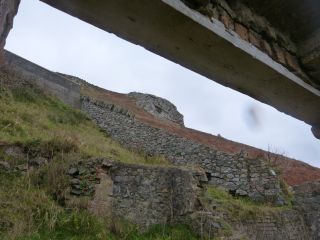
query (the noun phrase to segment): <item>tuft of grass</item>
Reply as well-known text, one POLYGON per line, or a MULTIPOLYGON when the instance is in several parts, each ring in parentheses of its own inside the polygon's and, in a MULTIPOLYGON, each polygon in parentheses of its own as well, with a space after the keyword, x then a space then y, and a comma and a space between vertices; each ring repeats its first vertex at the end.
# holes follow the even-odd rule
POLYGON ((224 190, 220 188, 216 187, 208 186, 206 193, 206 197, 213 201, 218 206, 218 210, 222 212, 226 212, 232 220, 239 221, 251 219, 255 219, 260 216, 268 214, 273 214, 285 210, 289 208, 289 206, 276 206, 266 203, 262 203, 256 202, 248 198, 244 197, 235 197, 230 194, 224 190))
POLYGON ((122 219, 113 219, 113 225, 110 227, 112 232, 116 238, 114 239, 133 240, 194 240, 198 239, 196 235, 192 232, 190 228, 186 225, 181 224, 177 225, 156 225, 152 226, 144 232, 142 234, 135 225, 133 225, 122 219))

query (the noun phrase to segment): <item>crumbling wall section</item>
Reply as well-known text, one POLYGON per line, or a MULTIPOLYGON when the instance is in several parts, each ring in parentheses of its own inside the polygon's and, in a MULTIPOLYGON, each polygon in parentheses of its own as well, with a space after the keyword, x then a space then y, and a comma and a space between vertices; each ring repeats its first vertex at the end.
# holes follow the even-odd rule
POLYGON ((302 216, 304 216, 305 221, 311 232, 314 239, 319 240, 320 238, 320 181, 314 182, 305 183, 301 185, 294 187, 294 191, 295 195, 294 204, 296 209, 301 212, 302 216))
MULTIPOLYGON (((181 221, 183 218, 197 209, 197 200, 200 194, 200 183, 196 172, 194 173, 190 170, 183 170, 178 168, 166 167, 152 167, 138 165, 118 164, 111 169, 111 174, 114 186, 113 191, 113 213, 119 217, 124 217, 131 222, 133 222, 144 228, 157 224, 168 224, 181 221)), ((206 178, 204 172, 202 177, 206 178)))
POLYGON ((108 104, 85 97, 82 100, 82 110, 88 114, 93 120, 111 136, 125 146, 131 149, 142 151, 150 155, 161 155, 167 157, 174 165, 187 166, 189 165, 201 167, 207 173, 208 179, 210 184, 223 187, 231 193, 235 195, 248 196, 253 199, 257 200, 266 201, 265 200, 283 204, 278 178, 267 162, 261 159, 249 159, 244 152, 232 155, 188 139, 179 136, 158 128, 147 125, 135 119, 134 116, 124 109, 120 109, 111 104, 108 104))

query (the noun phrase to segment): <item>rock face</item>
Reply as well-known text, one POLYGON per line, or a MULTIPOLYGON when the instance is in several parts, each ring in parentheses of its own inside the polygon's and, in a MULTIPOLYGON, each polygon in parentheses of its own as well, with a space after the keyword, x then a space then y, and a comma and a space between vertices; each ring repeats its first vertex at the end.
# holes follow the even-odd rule
POLYGON ((146 94, 134 92, 128 94, 128 96, 135 98, 136 100, 137 105, 149 113, 158 118, 168 120, 178 124, 182 126, 184 126, 183 115, 177 111, 177 108, 172 103, 167 100, 150 94, 146 94))
POLYGON ((177 222, 197 209, 197 199, 200 193, 200 183, 199 179, 206 179, 205 174, 177 168, 167 167, 151 167, 135 165, 117 164, 111 171, 114 186, 113 191, 113 211, 118 217, 126 216, 126 219, 137 224, 143 228, 151 226, 155 224, 165 224, 177 222))
POLYGON ((17 13, 19 4, 20 4, 20 0, 0 0, 0 64, 2 64, 4 60, 3 57, 3 49, 5 45, 6 39, 9 33, 13 26, 13 21, 14 17, 17 13))

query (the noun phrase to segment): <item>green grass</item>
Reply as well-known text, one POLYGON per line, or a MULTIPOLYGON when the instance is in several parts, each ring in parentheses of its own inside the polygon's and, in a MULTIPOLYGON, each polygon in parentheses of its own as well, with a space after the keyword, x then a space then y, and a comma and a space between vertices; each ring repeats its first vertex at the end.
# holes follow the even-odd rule
POLYGON ((55 155, 56 151, 65 152, 77 152, 84 157, 107 157, 127 163, 132 163, 164 165, 169 164, 163 157, 150 157, 125 149, 110 138, 89 119, 81 112, 73 109, 65 105, 59 101, 44 94, 35 88, 29 87, 22 89, 15 89, 11 91, 0 91, 0 111, 1 115, 0 122, 0 141, 10 143, 19 143, 24 145, 31 154, 38 154, 38 153, 55 155), (64 150, 65 146, 69 149, 64 150))
MULTIPOLYGON (((135 227, 124 224, 111 227, 106 225, 106 221, 92 215, 79 207, 67 210, 63 207, 65 195, 69 185, 69 179, 66 172, 71 163, 81 160, 88 160, 92 157, 107 157, 121 162, 158 165, 168 165, 167 161, 161 157, 150 157, 144 154, 133 152, 122 147, 110 138, 81 112, 71 108, 31 86, 19 89, 7 89, 1 85, 0 90, 0 142, 3 142, 20 146, 29 159, 40 156, 50 160, 49 164, 26 174, 0 172, 0 239, 13 240, 67 239, 82 240, 115 240, 119 239, 148 240, 192 240, 196 238, 186 226, 154 226, 144 233, 140 233, 135 227)), ((24 156, 20 159, 10 156, 0 151, 0 160, 8 161, 13 165, 25 163, 24 156)))
POLYGON ((193 240, 197 239, 190 229, 183 225, 173 226, 154 226, 144 233, 139 233, 135 227, 131 225, 117 225, 111 232, 103 221, 84 210, 77 210, 67 211, 60 206, 47 195, 46 192, 29 184, 28 177, 15 174, 10 174, 0 173, 0 184, 0 239, 13 240, 40 240, 44 239, 61 240, 67 239, 82 240, 115 240, 119 239, 130 240, 193 240))
POLYGON ((260 216, 269 215, 273 215, 279 212, 290 208, 290 206, 275 206, 271 204, 266 203, 262 203, 256 202, 248 198, 244 197, 235 197, 230 194, 224 190, 217 187, 208 186, 205 196, 212 201, 217 204, 217 210, 222 212, 226 212, 233 221, 237 221, 241 222, 243 220, 255 219, 260 216))

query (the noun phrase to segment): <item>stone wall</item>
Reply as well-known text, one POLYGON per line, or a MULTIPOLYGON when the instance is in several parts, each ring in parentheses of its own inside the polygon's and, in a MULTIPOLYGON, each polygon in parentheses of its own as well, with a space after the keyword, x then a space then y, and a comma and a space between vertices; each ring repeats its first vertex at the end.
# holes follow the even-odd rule
POLYGON ((136 99, 136 104, 147 112, 158 118, 171 121, 172 122, 176 123, 182 126, 184 126, 184 122, 182 114, 178 112, 177 108, 172 103, 167 100, 150 94, 146 94, 134 92, 128 94, 129 97, 132 97, 136 99))
POLYGON ((255 218, 250 217, 241 224, 237 224, 238 235, 239 233, 247 237, 247 239, 254 240, 286 239, 293 240, 300 240, 313 239, 306 225, 302 216, 298 211, 293 210, 289 210, 277 211, 273 212, 267 213, 260 216, 253 217, 255 218))
MULTIPOLYGON (((201 176, 201 173, 194 172, 177 168, 167 167, 153 167, 134 165, 119 164, 111 169, 111 174, 114 186, 113 191, 113 207, 112 211, 119 217, 124 217, 131 222, 133 222, 144 228, 156 224, 168 224, 176 222, 182 219, 186 216, 194 212, 197 208, 197 199, 200 194, 200 190, 199 186, 201 186, 198 176, 201 176)), ((206 179, 205 173, 202 173, 202 178, 206 179)))
MULTIPOLYGON (((140 230, 144 230, 153 225, 188 224, 201 237, 224 237, 223 239, 281 240, 298 240, 313 239, 301 213, 294 209, 279 207, 271 207, 258 213, 254 212, 245 216, 237 217, 230 216, 228 207, 221 208, 214 198, 208 198, 205 193, 208 181, 204 171, 187 168, 164 166, 152 166, 132 164, 126 164, 104 158, 98 158, 86 163, 82 161, 71 166, 68 172, 72 177, 70 184, 70 193, 77 197, 88 196, 85 192, 78 194, 74 192, 76 188, 80 189, 87 177, 94 180, 95 190, 88 205, 90 211, 113 222, 121 219, 138 226, 140 230)), ((92 188, 85 187, 86 191, 92 188)))
POLYGON ((20 4, 20 0, 0 0, 0 64, 3 64, 4 60, 3 51, 6 41, 7 35, 8 37, 9 32, 13 26, 13 21, 14 17, 17 13, 19 4, 20 4))
POLYGON ((316 182, 311 182, 303 184, 299 186, 295 186, 294 189, 295 197, 294 202, 295 208, 301 212, 310 231, 311 231, 313 239, 320 240, 320 181, 316 182))
POLYGON ((36 85, 45 91, 55 96, 62 101, 67 104, 71 106, 76 108, 80 108, 80 90, 78 84, 74 83, 59 75, 41 67, 12 53, 8 51, 5 51, 5 64, 2 68, 2 72, 6 74, 6 78, 10 81, 10 77, 13 83, 24 82, 28 82, 32 83, 36 85))
POLYGON ((280 204, 283 204, 278 178, 276 174, 264 160, 260 159, 249 159, 244 152, 232 155, 188 139, 179 136, 158 128, 147 125, 135 119, 133 115, 128 111, 114 106, 114 105, 96 101, 84 96, 82 100, 82 110, 88 114, 92 119, 112 137, 128 148, 144 152, 150 155, 160 155, 164 156, 175 165, 190 166, 199 166, 206 172, 210 184, 223 187, 231 193, 235 195, 248 196, 253 199, 274 201, 280 204))

